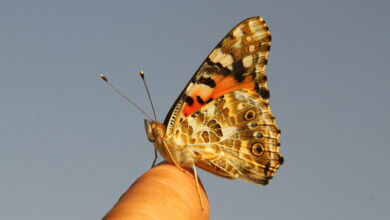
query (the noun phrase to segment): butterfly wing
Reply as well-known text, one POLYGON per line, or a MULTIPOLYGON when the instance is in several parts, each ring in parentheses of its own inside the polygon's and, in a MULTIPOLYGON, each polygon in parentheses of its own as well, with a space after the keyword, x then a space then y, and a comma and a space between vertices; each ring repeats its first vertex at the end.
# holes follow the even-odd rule
POLYGON ((201 65, 183 91, 179 96, 167 115, 164 122, 167 128, 167 134, 171 133, 177 114, 181 114, 186 117, 196 112, 206 104, 229 92, 239 89, 251 90, 257 92, 264 100, 268 100, 269 94, 266 82, 265 68, 266 66, 271 43, 271 36, 265 23, 261 17, 253 17, 245 20, 232 29, 211 52, 201 65))
POLYGON ((221 176, 229 178, 241 178, 259 184, 265 185, 273 176, 279 167, 283 162, 283 158, 279 152, 279 141, 280 131, 276 125, 268 103, 258 94, 244 90, 236 90, 222 96, 211 102, 202 108, 196 113, 188 117, 180 117, 179 120, 180 125, 175 126, 175 133, 172 137, 176 143, 186 142, 185 147, 181 152, 186 152, 186 157, 190 156, 197 166, 208 171, 221 176))
POLYGON ((235 26, 212 51, 197 71, 176 101, 164 121, 166 139, 172 147, 172 151, 181 152, 182 156, 177 160, 182 164, 190 160, 195 162, 197 166, 215 174, 229 178, 242 178, 258 184, 267 184, 283 161, 283 157, 279 153, 279 132, 269 107, 269 93, 266 81, 265 69, 271 42, 271 37, 267 26, 261 17, 252 17, 235 26), (180 150, 173 150, 178 146, 185 146, 180 150))

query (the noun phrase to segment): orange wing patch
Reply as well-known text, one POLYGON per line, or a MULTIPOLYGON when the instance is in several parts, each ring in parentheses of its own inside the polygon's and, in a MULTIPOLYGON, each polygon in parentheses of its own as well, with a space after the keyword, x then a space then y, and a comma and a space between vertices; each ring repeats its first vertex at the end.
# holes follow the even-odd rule
POLYGON ((194 113, 208 103, 227 93, 240 89, 254 90, 255 86, 255 83, 251 75, 247 75, 242 82, 238 82, 232 75, 225 76, 217 75, 211 78, 215 83, 215 87, 213 88, 208 85, 204 84, 194 84, 192 88, 190 89, 189 93, 185 98, 185 103, 183 107, 183 113, 185 117, 186 117, 194 113))

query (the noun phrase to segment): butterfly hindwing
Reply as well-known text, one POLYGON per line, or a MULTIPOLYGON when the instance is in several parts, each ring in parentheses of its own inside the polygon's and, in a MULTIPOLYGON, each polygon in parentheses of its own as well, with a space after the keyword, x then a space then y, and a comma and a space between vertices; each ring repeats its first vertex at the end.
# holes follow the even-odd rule
MULTIPOLYGON (((173 142, 177 143, 184 142, 186 147, 180 152, 188 152, 194 159, 196 165, 201 168, 221 176, 231 178, 241 178, 259 184, 267 184, 283 161, 283 157, 279 154, 279 139, 280 131, 276 125, 268 103, 256 93, 244 90, 236 90, 218 98, 202 108, 196 113, 188 117, 181 117, 178 119, 179 123, 174 128, 173 142)), ((184 160, 188 160, 187 156, 183 155, 184 160)))

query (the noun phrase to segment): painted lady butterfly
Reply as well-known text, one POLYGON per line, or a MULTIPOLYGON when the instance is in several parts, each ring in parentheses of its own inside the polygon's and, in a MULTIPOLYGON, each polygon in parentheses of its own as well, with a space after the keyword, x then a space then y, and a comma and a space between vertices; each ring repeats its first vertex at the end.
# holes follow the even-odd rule
POLYGON ((280 131, 275 123, 275 119, 271 112, 269 104, 269 93, 265 71, 271 43, 271 36, 267 26, 261 17, 253 17, 245 20, 232 29, 212 51, 199 68, 171 108, 163 123, 145 120, 146 132, 149 139, 165 160, 175 163, 178 167, 197 166, 216 175, 228 178, 240 178, 258 184, 266 185, 283 162, 283 158, 279 152, 279 141, 280 131))

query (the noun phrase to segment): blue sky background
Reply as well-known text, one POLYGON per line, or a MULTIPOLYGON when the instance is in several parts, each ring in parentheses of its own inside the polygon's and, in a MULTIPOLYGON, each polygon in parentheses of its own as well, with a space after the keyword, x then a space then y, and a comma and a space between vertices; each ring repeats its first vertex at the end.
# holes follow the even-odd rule
POLYGON ((285 162, 269 186, 263 187, 237 180, 227 180, 202 171, 200 175, 211 201, 211 219, 389 219, 390 189, 389 148, 390 122, 390 76, 389 72, 390 1, 308 1, 194 1, 50 1, 42 0, 30 1, 0 0, 0 219, 99 219, 106 213, 134 180, 148 169, 153 159, 153 150, 144 133, 143 116, 98 78, 99 73, 104 73, 135 102, 151 113, 146 94, 138 75, 139 70, 144 69, 157 112, 158 118, 162 120, 181 90, 210 51, 231 28, 247 17, 263 16, 269 26, 273 39, 267 72, 271 94, 271 106, 282 132, 281 151, 285 157, 285 162))

